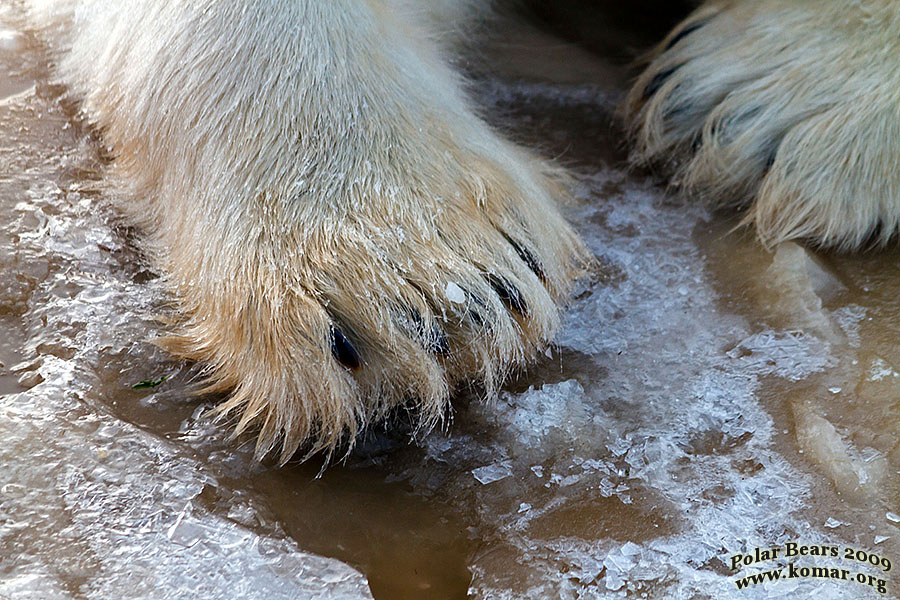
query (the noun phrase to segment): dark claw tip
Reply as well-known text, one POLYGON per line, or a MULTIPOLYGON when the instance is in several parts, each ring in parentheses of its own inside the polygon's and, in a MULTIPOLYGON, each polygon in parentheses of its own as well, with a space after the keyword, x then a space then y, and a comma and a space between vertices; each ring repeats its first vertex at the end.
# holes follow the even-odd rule
POLYGON ((354 370, 359 369, 361 365, 359 354, 344 334, 336 328, 332 328, 331 347, 332 356, 345 367, 354 370))
POLYGON ((692 140, 691 145, 691 153, 695 154, 701 149, 703 141, 703 137, 702 132, 698 132, 692 140))
POLYGON ((446 335, 441 329, 435 326, 432 329, 430 344, 430 351, 440 356, 448 356, 450 353, 449 341, 446 335))
POLYGON ((764 172, 767 173, 770 171, 775 162, 777 158, 777 153, 778 149, 777 147, 770 152, 765 162, 764 168, 764 172))
POLYGON ((415 334, 423 340, 427 350, 433 353, 444 357, 450 353, 448 338, 441 328, 435 324, 430 327, 430 331, 426 331, 426 326, 421 314, 418 310, 413 308, 408 311, 414 325, 415 330, 415 334))
POLYGON ((508 236, 505 236, 507 240, 516 252, 520 258, 538 278, 542 282, 546 281, 545 274, 540 263, 533 253, 523 246, 508 236))
POLYGON ((520 291, 513 285, 505 279, 492 274, 488 274, 487 279, 494 290, 507 308, 523 316, 527 316, 528 312, 527 305, 520 291))
POLYGON ((668 79, 673 74, 680 68, 677 66, 658 72, 651 80, 645 88, 643 92, 643 99, 647 100, 657 92, 668 79))
POLYGON ((674 47, 677 43, 702 27, 707 23, 704 21, 701 21, 693 23, 686 26, 672 38, 663 51, 667 51, 674 47))

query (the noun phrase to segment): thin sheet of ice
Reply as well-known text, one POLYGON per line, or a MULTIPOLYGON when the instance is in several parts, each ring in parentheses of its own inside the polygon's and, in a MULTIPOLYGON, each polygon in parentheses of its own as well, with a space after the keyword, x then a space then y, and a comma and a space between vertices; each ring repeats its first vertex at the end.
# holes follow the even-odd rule
POLYGON ((347 600, 370 597, 364 577, 338 561, 303 553, 291 540, 259 533, 209 512, 197 498, 207 487, 219 487, 202 466, 168 443, 111 417, 91 410, 83 403, 85 375, 75 363, 48 358, 40 369, 46 381, 24 393, 0 396, 0 461, 3 465, 3 484, 0 493, 0 564, 4 565, 0 597, 12 599, 126 598, 141 599, 209 598, 286 599, 338 598, 347 600))

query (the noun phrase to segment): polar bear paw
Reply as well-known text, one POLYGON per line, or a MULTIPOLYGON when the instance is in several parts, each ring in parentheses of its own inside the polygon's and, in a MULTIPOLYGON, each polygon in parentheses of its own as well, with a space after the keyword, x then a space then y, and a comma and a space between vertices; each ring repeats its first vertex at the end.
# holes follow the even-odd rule
POLYGON ((222 416, 234 416, 236 431, 259 430, 257 456, 276 451, 285 462, 303 445, 311 453, 351 445, 359 429, 401 406, 418 416, 419 429, 426 431, 446 416, 453 388, 474 381, 491 398, 510 370, 525 364, 547 345, 559 323, 559 306, 566 301, 574 279, 588 261, 586 250, 554 204, 563 192, 551 170, 523 155, 516 158, 518 174, 488 158, 475 156, 447 168, 439 189, 415 186, 418 165, 403 165, 411 185, 393 189, 374 178, 363 185, 358 209, 342 216, 312 214, 298 218, 261 207, 257 221, 221 241, 204 240, 204 250, 189 246, 169 250, 170 271, 179 277, 174 286, 183 320, 177 333, 161 340, 169 352, 206 364, 207 392, 229 392, 228 399, 216 409, 222 416))
POLYGON ((204 363, 210 391, 230 393, 218 412, 235 420, 235 431, 258 430, 257 455, 279 452, 283 462, 302 446, 312 452, 349 445, 360 428, 403 406, 418 414, 425 430, 445 416, 453 388, 467 382, 481 383, 492 396, 509 369, 526 362, 549 341, 559 320, 558 311, 587 252, 556 206, 564 193, 559 170, 492 132, 470 106, 463 88, 420 10, 387 10, 377 3, 261 0, 222 0, 212 3, 146 1, 125 4, 94 1, 67 16, 56 10, 42 19, 66 23, 58 72, 82 100, 84 111, 97 125, 112 156, 110 179, 122 183, 120 210, 144 233, 144 247, 175 297, 178 326, 162 343, 174 353, 204 363))

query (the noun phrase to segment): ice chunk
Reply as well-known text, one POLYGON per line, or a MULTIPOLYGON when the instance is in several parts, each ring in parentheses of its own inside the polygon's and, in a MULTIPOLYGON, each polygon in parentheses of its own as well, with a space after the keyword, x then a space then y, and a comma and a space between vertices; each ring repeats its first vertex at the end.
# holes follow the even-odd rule
POLYGON ((621 554, 628 556, 635 556, 641 554, 641 547, 629 541, 624 544, 621 549, 621 554))
POLYGON ((506 478, 512 474, 511 465, 507 460, 502 462, 488 465, 472 470, 472 474, 481 484, 485 485, 506 478))
POLYGON ((895 378, 900 376, 885 360, 880 357, 876 357, 872 362, 867 374, 868 381, 874 382, 883 380, 888 377, 895 378))
POLYGON ((765 282, 768 295, 766 299, 788 326, 800 328, 831 339, 836 339, 838 331, 827 312, 823 308, 823 300, 827 300, 847 288, 824 265, 820 260, 807 249, 793 242, 779 244, 765 282))
POLYGON ((798 442, 830 477, 840 492, 860 498, 870 497, 878 492, 886 475, 887 464, 884 458, 867 461, 850 445, 830 422, 812 409, 808 404, 796 408, 798 442))
POLYGON ((446 298, 451 302, 457 304, 464 304, 466 301, 466 295, 464 291, 460 286, 453 282, 446 283, 445 292, 446 298))

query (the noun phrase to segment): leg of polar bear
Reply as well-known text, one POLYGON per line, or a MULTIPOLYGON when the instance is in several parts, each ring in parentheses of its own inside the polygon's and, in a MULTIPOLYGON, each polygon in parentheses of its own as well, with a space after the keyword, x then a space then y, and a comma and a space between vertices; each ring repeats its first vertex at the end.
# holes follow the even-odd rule
POLYGON ((146 247, 177 297, 183 320, 179 333, 166 341, 172 352, 207 363, 211 389, 233 392, 220 410, 236 418, 238 431, 258 426, 260 455, 278 448, 284 461, 303 443, 313 450, 330 449, 394 406, 408 403, 429 427, 444 414, 452 387, 463 381, 478 380, 492 394, 508 369, 528 360, 549 339, 558 322, 558 309, 586 252, 558 211, 554 168, 496 135, 476 118, 435 44, 434 18, 474 2, 423 3, 351 0, 206 0, 67 1, 68 12, 57 2, 31 0, 32 18, 45 23, 46 37, 62 49, 58 72, 80 98, 115 156, 111 175, 128 193, 122 209, 146 234, 146 247))
POLYGON ((636 144, 635 160, 663 164, 675 170, 675 183, 717 199, 730 197, 748 208, 746 221, 755 225, 763 241, 770 244, 791 238, 807 238, 824 245, 851 249, 871 241, 884 244, 900 229, 900 6, 891 0, 836 2, 816 0, 739 0, 708 2, 671 33, 656 50, 651 62, 628 96, 626 112, 636 144))

